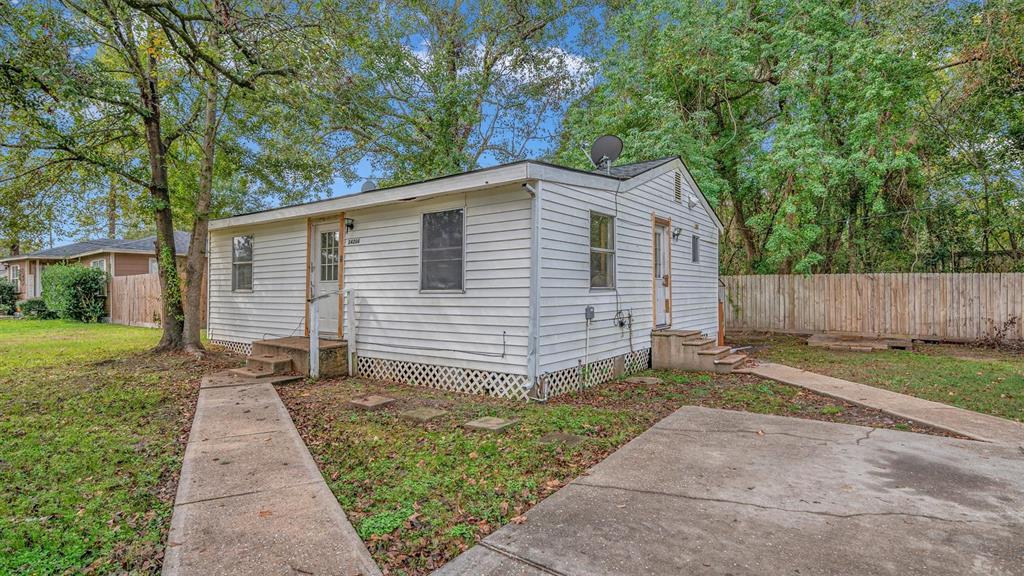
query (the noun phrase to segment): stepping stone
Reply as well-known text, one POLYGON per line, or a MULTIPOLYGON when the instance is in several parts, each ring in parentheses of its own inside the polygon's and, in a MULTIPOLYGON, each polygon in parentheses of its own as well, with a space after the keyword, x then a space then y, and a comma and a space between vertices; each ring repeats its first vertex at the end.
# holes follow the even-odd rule
POLYGON ((366 395, 368 396, 357 397, 349 400, 348 405, 351 407, 370 411, 379 409, 396 401, 397 399, 380 395, 366 395))
POLYGON ((625 382, 629 384, 650 385, 663 383, 661 379, 656 377, 652 377, 634 376, 626 379, 625 382))
POLYGON ((483 417, 471 421, 464 424, 464 427, 471 430, 484 431, 495 433, 501 433, 514 424, 515 420, 509 420, 493 417, 483 417))
POLYGON ((545 434, 538 438, 538 441, 543 444, 561 444, 567 446, 574 446, 580 444, 584 439, 581 437, 573 434, 560 431, 554 431, 545 434))
POLYGON ((401 413, 400 416, 403 419, 418 423, 425 423, 449 413, 447 411, 428 407, 421 407, 401 413))

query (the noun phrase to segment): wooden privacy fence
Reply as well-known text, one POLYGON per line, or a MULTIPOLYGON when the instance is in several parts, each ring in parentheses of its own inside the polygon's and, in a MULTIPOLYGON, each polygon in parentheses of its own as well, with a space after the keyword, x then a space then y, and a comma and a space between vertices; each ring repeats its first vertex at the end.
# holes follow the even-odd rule
MULTIPOLYGON (((129 276, 116 276, 112 278, 109 293, 110 323, 148 327, 159 327, 161 323, 162 311, 161 289, 158 274, 153 273, 129 276)), ((202 327, 206 327, 206 287, 204 283, 202 291, 200 307, 202 327)), ((182 289, 184 297, 184 279, 182 279, 182 289)))
POLYGON ((880 273, 871 274, 722 276, 726 291, 725 326, 728 331, 757 331, 791 333, 826 333, 874 337, 909 338, 949 341, 971 341, 987 336, 1013 317, 1018 319, 1006 337, 1012 339, 1024 339, 1024 273, 988 274, 880 273))

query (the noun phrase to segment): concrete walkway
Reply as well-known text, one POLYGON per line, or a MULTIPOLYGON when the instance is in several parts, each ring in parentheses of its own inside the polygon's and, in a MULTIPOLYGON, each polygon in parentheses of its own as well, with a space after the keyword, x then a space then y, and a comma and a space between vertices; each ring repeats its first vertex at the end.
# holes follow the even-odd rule
POLYGON ((437 576, 521 575, 610 576, 690 574, 748 576, 777 575, 1024 576, 1024 456, 1017 447, 824 422, 686 406, 668 417, 526 513, 525 523, 506 525, 438 571, 437 576))
POLYGON ((316 574, 347 576, 379 576, 380 572, 326 484, 269 379, 256 380, 240 378, 225 373, 204 378, 184 458, 163 567, 164 576, 316 574))
POLYGON ((796 386, 863 406, 880 410, 884 412, 977 440, 1020 446, 1024 446, 1024 424, 1005 419, 870 386, 819 374, 779 364, 760 363, 755 366, 737 370, 796 386))

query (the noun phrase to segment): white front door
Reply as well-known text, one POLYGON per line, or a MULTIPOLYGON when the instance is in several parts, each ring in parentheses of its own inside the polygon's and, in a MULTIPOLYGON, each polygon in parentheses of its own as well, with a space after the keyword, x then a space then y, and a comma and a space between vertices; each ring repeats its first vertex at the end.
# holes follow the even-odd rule
POLYGON ((314 272, 313 270, 314 295, 320 297, 317 302, 319 325, 320 338, 339 339, 338 331, 339 311, 339 292, 340 257, 339 226, 337 222, 318 224, 315 229, 314 272))
POLYGON ((665 326, 669 324, 668 305, 669 298, 668 294, 670 279, 669 248, 668 243, 669 233, 667 227, 662 225, 655 225, 654 230, 654 268, 653 279, 654 301, 654 313, 656 326, 665 326))

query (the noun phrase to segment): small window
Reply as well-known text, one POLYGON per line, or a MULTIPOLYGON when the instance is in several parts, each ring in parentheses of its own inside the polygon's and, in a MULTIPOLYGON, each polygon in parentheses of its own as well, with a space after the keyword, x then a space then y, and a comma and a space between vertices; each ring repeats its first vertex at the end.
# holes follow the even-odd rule
POLYGON ((252 290, 253 284, 253 270, 252 266, 253 248, 253 236, 238 236, 233 237, 232 260, 232 291, 248 291, 252 290))
POLYGON ((100 259, 95 259, 90 262, 90 267, 100 269, 106 272, 107 268, 107 261, 104 257, 100 259))
POLYGON ((156 257, 150 257, 148 261, 148 270, 149 274, 157 274, 159 270, 158 269, 158 262, 156 257))
POLYGON ((20 265, 12 265, 10 272, 10 278, 15 286, 17 292, 21 293, 21 269, 20 265))
POLYGON ((319 280, 322 282, 337 282, 339 274, 339 231, 320 232, 320 271, 319 280))
POLYGON ((700 247, 700 238, 695 235, 692 236, 691 253, 692 262, 699 263, 700 259, 699 255, 700 247))
POLYGON ((614 220, 612 216, 591 212, 590 229, 590 288, 613 288, 615 283, 614 220))
POLYGON ((421 291, 460 291, 464 289, 464 209, 456 209, 447 211, 423 214, 422 221, 421 248, 421 291))

